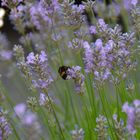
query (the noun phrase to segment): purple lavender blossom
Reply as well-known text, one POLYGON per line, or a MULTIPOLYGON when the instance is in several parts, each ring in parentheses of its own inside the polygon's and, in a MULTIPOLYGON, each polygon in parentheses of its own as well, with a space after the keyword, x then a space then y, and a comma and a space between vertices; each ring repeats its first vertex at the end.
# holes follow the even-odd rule
POLYGON ((3 0, 1 1, 2 3, 1 2, 2 6, 8 6, 10 8, 11 5, 16 5, 14 6, 19 5, 17 4, 24 1, 22 0, 3 0))
POLYGON ((85 9, 85 6, 81 4, 79 6, 75 5, 72 5, 72 10, 76 11, 74 12, 79 12, 83 13, 85 9))
POLYGON ((41 129, 40 125, 38 121, 38 119, 36 115, 37 114, 32 113, 31 111, 27 109, 27 106, 23 103, 19 103, 21 104, 17 104, 14 108, 16 115, 18 115, 19 118, 21 122, 20 126, 23 126, 21 127, 25 130, 27 138, 28 139, 33 140, 37 140, 39 139, 39 135, 41 131, 41 129))
POLYGON ((73 40, 68 43, 68 47, 70 48, 79 50, 79 49, 83 48, 83 40, 78 38, 73 38, 75 39, 71 39, 73 40))
MULTIPOLYGON (((46 90, 53 81, 52 77, 50 76, 48 76, 47 79, 38 79, 38 87, 42 89, 45 89, 46 87, 46 90)), ((45 77, 44 76, 44 78, 45 78, 45 77)))
POLYGON ((90 26, 89 31, 91 34, 96 34, 97 33, 96 28, 95 26, 90 26))
POLYGON ((106 139, 107 135, 107 130, 108 126, 107 125, 107 121, 106 117, 105 117, 101 115, 99 115, 96 119, 96 126, 95 130, 97 133, 98 139, 102 139, 102 140, 106 139))
POLYGON ((69 2, 69 0, 65 0, 61 5, 62 10, 63 14, 62 14, 64 18, 64 24, 69 26, 69 25, 75 28, 76 29, 80 28, 82 23, 84 23, 85 19, 85 16, 83 14, 85 7, 83 4, 79 5, 80 6, 74 5, 74 2, 69 2))
POLYGON ((0 138, 1 140, 8 139, 9 135, 12 133, 9 123, 8 123, 5 115, 3 111, 1 111, 0 114, 0 138))
POLYGON ((21 120, 23 124, 30 125, 34 122, 33 121, 37 119, 35 114, 31 113, 33 112, 28 111, 26 104, 22 103, 17 104, 14 108, 14 110, 16 114, 21 120))
POLYGON ((72 66, 74 67, 68 69, 68 75, 70 79, 75 79, 77 75, 77 73, 76 72, 81 70, 81 67, 79 66, 74 66, 76 67, 72 66))
POLYGON ((105 19, 98 19, 98 23, 100 27, 102 27, 103 30, 106 30, 107 29, 107 25, 104 20, 105 19))
POLYGON ((67 72, 68 70, 68 77, 67 75, 68 78, 66 79, 74 79, 75 83, 75 89, 77 93, 82 95, 84 92, 84 78, 85 80, 84 75, 79 71, 81 71, 81 67, 79 66, 74 66, 76 67, 72 66, 74 67, 68 69, 67 72))
POLYGON ((136 6, 138 2, 138 0, 131 0, 131 4, 134 6, 136 6))
POLYGON ((101 47, 102 48, 103 47, 103 43, 101 39, 97 39, 95 42, 95 46, 97 46, 97 48, 99 51, 101 47), (98 49, 98 48, 99 48, 99 49, 98 49))
POLYGON ((59 11, 59 4, 57 0, 55 0, 51 2, 44 1, 40 1, 33 4, 33 5, 30 9, 30 11, 31 21, 36 28, 41 31, 43 31, 43 27, 47 27, 45 26, 49 27, 50 26, 51 28, 52 20, 54 23, 54 16, 51 15, 56 15, 54 14, 59 13, 60 9, 59 11))
POLYGON ((38 30, 41 30, 42 27, 40 21, 41 19, 43 23, 44 22, 45 25, 45 22, 48 23, 52 22, 51 21, 51 20, 47 14, 47 12, 45 8, 41 2, 38 2, 40 3, 36 3, 34 6, 33 5, 30 9, 31 20, 32 22, 38 30), (45 12, 42 12, 43 11, 45 12))
POLYGON ((136 0, 123 0, 123 5, 126 10, 130 10, 133 6, 137 6, 135 5, 139 2, 136 0))
POLYGON ((113 2, 112 4, 107 7, 111 10, 112 14, 112 17, 114 15, 115 16, 119 16, 120 12, 121 12, 121 8, 120 5, 113 2))
POLYGON ((97 39, 95 43, 91 46, 86 42, 84 43, 85 53, 84 64, 85 62, 85 71, 88 73, 93 73, 95 75, 95 79, 98 81, 103 81, 109 79, 109 78, 111 74, 111 72, 112 64, 111 64, 113 60, 112 55, 110 53, 112 50, 111 41, 107 42, 105 46, 103 46, 103 43, 101 39, 97 39))
POLYGON ((83 43, 85 50, 85 55, 84 62, 86 63, 85 67, 85 71, 88 73, 93 71, 92 70, 94 65, 93 55, 92 52, 92 48, 90 48, 90 46, 88 42, 84 42, 84 45, 83 43))
POLYGON ((134 100, 132 104, 130 106, 127 101, 126 103, 125 103, 122 108, 123 109, 123 113, 124 111, 127 115, 127 128, 129 132, 130 133, 134 135, 134 134, 138 131, 135 129, 140 128, 140 120, 139 122, 140 114, 140 100, 134 100))
POLYGON ((23 116, 26 110, 26 105, 23 103, 19 103, 21 104, 17 104, 14 108, 14 110, 17 116, 19 117, 23 116))
POLYGON ((128 103, 125 103, 122 108, 123 108, 123 110, 127 115, 128 118, 127 123, 127 128, 130 133, 135 134, 136 133, 135 126, 135 111, 134 107, 129 106, 128 103))
POLYGON ((35 64, 35 59, 36 59, 33 52, 29 53, 29 55, 27 57, 27 59, 26 63, 29 64, 35 64))
MULTIPOLYGON (((48 98, 44 93, 40 93, 40 95, 39 102, 40 106, 44 106, 50 113, 52 110, 51 102, 52 104, 53 102, 53 101, 51 97, 48 98)), ((49 96, 49 95, 48 94, 48 96, 49 96)))
POLYGON ((34 52, 29 53, 29 55, 27 57, 27 62, 26 60, 27 64, 36 64, 37 60, 39 64, 40 63, 45 63, 43 62, 47 61, 47 56, 45 52, 43 51, 42 50, 39 56, 38 54, 36 55, 35 56, 34 52))
POLYGON ((19 32, 23 34, 25 31, 25 29, 28 25, 28 27, 31 26, 32 26, 32 25, 29 19, 28 14, 28 7, 26 6, 17 6, 17 8, 13 8, 11 9, 9 17, 11 21, 14 25, 14 28, 19 32), (25 15, 26 13, 26 17, 25 15))
POLYGON ((0 57, 4 60, 10 60, 12 57, 12 51, 8 50, 4 50, 0 51, 0 57))
POLYGON ((9 41, 7 40, 6 36, 4 36, 1 32, 0 35, 0 59, 3 60, 11 60, 13 54, 11 53, 13 52, 8 49, 9 45, 9 41))
POLYGON ((97 14, 101 14, 99 13, 103 14, 99 17, 103 16, 101 17, 108 18, 117 18, 117 17, 120 13, 121 12, 121 8, 120 4, 115 2, 116 1, 112 1, 110 4, 106 5, 103 1, 98 0, 97 2, 96 0, 96 5, 94 6, 94 10, 97 14))
POLYGON ((130 11, 132 8, 137 6, 138 4, 138 0, 123 0, 119 1, 115 2, 117 1, 112 1, 111 3, 107 5, 101 0, 101 1, 99 0, 97 2, 96 0, 96 5, 94 7, 94 11, 98 14, 102 13, 101 14, 100 17, 103 16, 101 17, 108 18, 116 18, 120 15, 118 14, 121 14, 122 8, 124 11, 124 9, 128 11, 126 12, 130 12, 130 11))
POLYGON ((48 59, 46 53, 43 51, 42 50, 40 54, 36 54, 36 55, 32 52, 27 56, 27 60, 26 62, 29 67, 32 74, 35 79, 32 79, 32 84, 33 84, 35 88, 47 89, 49 86, 53 81, 52 77, 51 77, 48 65, 48 59))
POLYGON ((37 120, 37 116, 35 114, 31 113, 27 113, 24 117, 23 121, 22 119, 24 125, 31 125, 37 120))
POLYGON ((51 38, 55 41, 56 41, 56 42, 61 40, 62 38, 62 33, 57 33, 59 34, 54 33, 56 34, 52 34, 51 38))
POLYGON ((39 56, 39 63, 45 63, 43 62, 48 61, 46 53, 43 51, 42 50, 39 56))
POLYGON ((133 47, 135 43, 135 41, 134 32, 124 33, 121 32, 121 28, 117 25, 113 28, 111 28, 107 25, 103 19, 99 19, 95 27, 96 29, 96 35, 100 37, 93 43, 89 44, 88 42, 84 42, 83 45, 85 58, 84 56, 85 70, 88 73, 92 73, 95 75, 94 79, 95 79, 101 83, 107 80, 114 81, 111 79, 125 79, 127 75, 128 72, 134 68, 136 64, 133 60, 135 50, 133 47))
POLYGON ((133 103, 135 107, 140 107, 140 100, 134 100, 133 103))
POLYGON ((85 133, 83 129, 81 127, 79 130, 78 125, 75 125, 75 129, 70 132, 71 136, 72 136, 72 140, 84 140, 84 135, 85 133))
POLYGON ((40 94, 39 104, 44 106, 46 102, 46 98, 47 98, 45 94, 41 93, 40 94))

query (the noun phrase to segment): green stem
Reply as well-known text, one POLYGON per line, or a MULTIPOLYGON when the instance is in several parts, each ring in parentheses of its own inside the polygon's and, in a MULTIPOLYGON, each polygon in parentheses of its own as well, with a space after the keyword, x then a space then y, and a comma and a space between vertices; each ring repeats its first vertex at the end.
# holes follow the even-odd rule
POLYGON ((59 130, 61 134, 62 139, 65 140, 65 138, 63 134, 63 132, 58 119, 55 111, 53 105, 49 96, 46 90, 44 90, 44 92, 47 96, 49 100, 53 113, 54 116, 58 126, 59 130))
POLYGON ((68 90, 67 94, 68 93, 71 105, 74 117, 75 120, 77 124, 79 124, 78 121, 76 113, 74 106, 74 105, 70 91, 69 92, 69 88, 66 82, 66 86, 68 90))
MULTIPOLYGON (((101 94, 102 94, 102 92, 100 90, 99 86, 97 84, 97 89, 100 97, 103 109, 105 115, 110 129, 111 131, 111 135, 114 140, 114 138, 113 131, 110 123, 108 117, 105 107, 104 99, 103 99, 101 94)), ((104 94, 105 93, 103 93, 103 94, 104 94)))

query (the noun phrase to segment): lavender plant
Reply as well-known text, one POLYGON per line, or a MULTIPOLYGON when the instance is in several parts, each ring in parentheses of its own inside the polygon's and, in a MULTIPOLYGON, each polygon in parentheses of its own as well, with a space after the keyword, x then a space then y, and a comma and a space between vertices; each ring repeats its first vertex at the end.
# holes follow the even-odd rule
POLYGON ((6 118, 6 112, 4 112, 1 108, 0 115, 0 138, 1 140, 8 139, 9 135, 12 134, 12 131, 8 122, 6 118))
POLYGON ((84 132, 82 128, 80 129, 79 130, 77 125, 75 125, 75 130, 73 130, 71 131, 72 139, 73 140, 83 140, 84 138, 84 132))
POLYGON ((107 121, 105 117, 100 115, 99 116, 98 118, 97 116, 96 122, 97 124, 95 130, 98 134, 98 138, 99 140, 103 140, 107 138, 107 127, 109 126, 106 125, 107 121))
POLYGON ((8 140, 69 140, 140 140, 140 134, 139 116, 140 108, 139 81, 139 38, 140 27, 139 14, 140 4, 138 0, 125 0, 117 1, 98 0, 94 1, 90 0, 86 0, 82 2, 78 2, 73 0, 2 0, 2 8, 4 8, 14 31, 18 33, 18 37, 14 37, 15 43, 9 33, 1 31, 0 36, 0 95, 1 107, 7 110, 8 114, 1 110, 0 113, 0 140, 8 140))

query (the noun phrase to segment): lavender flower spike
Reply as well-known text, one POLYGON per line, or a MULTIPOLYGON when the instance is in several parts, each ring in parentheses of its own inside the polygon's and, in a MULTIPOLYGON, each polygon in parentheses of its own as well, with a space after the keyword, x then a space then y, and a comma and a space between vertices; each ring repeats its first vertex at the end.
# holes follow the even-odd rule
POLYGON ((32 52, 27 56, 27 60, 26 63, 28 66, 33 76, 32 83, 35 88, 43 89, 47 89, 49 85, 53 82, 53 79, 52 79, 48 65, 48 59, 46 54, 45 51, 41 51, 40 54, 36 54, 36 55, 32 52))
POLYGON ((131 106, 126 102, 123 106, 122 108, 125 113, 126 113, 128 118, 127 123, 127 128, 130 134, 134 135, 137 131, 135 130, 138 128, 140 128, 140 100, 134 100, 131 106))
POLYGON ((81 128, 80 130, 76 124, 75 126, 75 130, 73 130, 70 132, 72 137, 72 140, 84 140, 84 130, 81 128))
POLYGON ((68 69, 68 79, 74 79, 75 85, 75 89, 78 94, 82 95, 84 92, 84 75, 79 71, 81 71, 81 67, 79 66, 73 66, 73 67, 68 69))
MULTIPOLYGON (((44 93, 40 93, 40 95, 39 102, 40 106, 44 106, 50 113, 52 110, 51 103, 53 103, 53 101, 51 97, 48 98, 44 93), (49 100, 49 98, 50 98, 50 99, 49 100)), ((49 96, 49 95, 48 94, 48 96, 49 96)))
POLYGON ((7 121, 5 111, 4 113, 2 109, 0 112, 0 140, 4 140, 8 139, 9 135, 12 133, 9 123, 7 121))
POLYGON ((132 134, 135 134, 136 133, 135 126, 134 127, 135 123, 134 125, 135 121, 135 109, 132 107, 127 104, 129 103, 125 103, 122 108, 125 113, 126 113, 128 118, 127 123, 127 127, 128 131, 132 134))

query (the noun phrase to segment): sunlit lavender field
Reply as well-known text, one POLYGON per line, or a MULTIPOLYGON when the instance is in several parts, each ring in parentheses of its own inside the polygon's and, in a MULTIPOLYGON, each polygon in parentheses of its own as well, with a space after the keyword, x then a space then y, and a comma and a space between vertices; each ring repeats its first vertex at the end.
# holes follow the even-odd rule
POLYGON ((140 0, 98 0, 94 1, 90 0, 77 1, 67 0, 1 0, 0 17, 0 140, 140 140, 140 47, 140 0))

